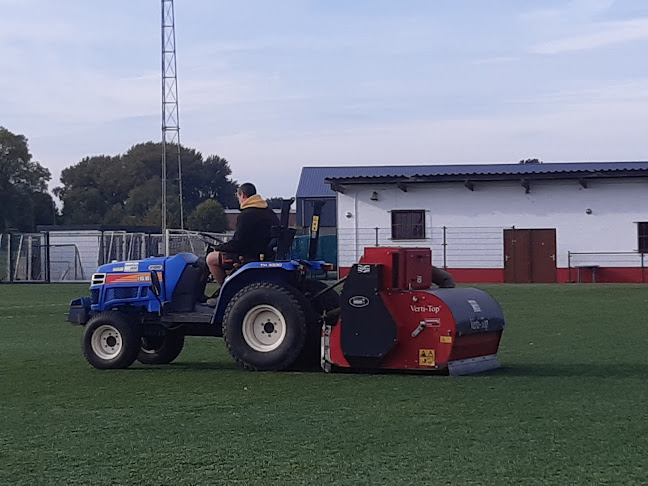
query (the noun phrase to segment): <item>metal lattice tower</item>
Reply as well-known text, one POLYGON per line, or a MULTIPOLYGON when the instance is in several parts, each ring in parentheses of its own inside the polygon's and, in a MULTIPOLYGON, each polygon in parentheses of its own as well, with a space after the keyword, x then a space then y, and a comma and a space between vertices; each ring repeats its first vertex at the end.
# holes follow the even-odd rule
MULTIPOLYGON (((167 144, 175 144, 177 148, 177 162, 178 166, 177 179, 179 189, 180 227, 184 230, 183 193, 179 117, 177 78, 174 9, 173 0, 161 0, 162 68, 162 143, 163 147, 162 162, 162 230, 166 235, 167 225, 167 161, 168 149, 167 144)), ((168 255, 168 248, 165 243, 165 254, 168 255)))

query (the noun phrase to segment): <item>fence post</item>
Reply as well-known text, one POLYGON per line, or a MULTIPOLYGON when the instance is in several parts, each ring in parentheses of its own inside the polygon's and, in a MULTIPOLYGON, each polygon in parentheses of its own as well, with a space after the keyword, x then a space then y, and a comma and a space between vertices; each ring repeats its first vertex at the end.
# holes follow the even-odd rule
POLYGON ((7 280, 8 282, 12 282, 12 275, 13 277, 12 270, 11 247, 12 235, 12 234, 8 232, 7 245, 7 280))
POLYGON ((45 253, 44 272, 45 270, 45 281, 50 284, 51 281, 51 266, 50 268, 51 263, 50 242, 50 232, 48 231, 44 233, 45 253))
POLYGON ((513 283, 518 283, 517 271, 516 264, 516 241, 517 235, 515 225, 513 225, 511 229, 512 231, 511 247, 512 249, 512 257, 513 261, 512 266, 513 279, 513 283))
POLYGON ((100 235, 99 248, 98 263, 97 268, 105 263, 105 247, 104 234, 104 230, 100 230, 100 235))
POLYGON ((571 253, 568 249, 568 283, 572 283, 571 278, 571 253))
POLYGON ((642 251, 641 256, 641 269, 642 283, 645 283, 645 276, 644 257, 645 255, 642 251))
POLYGON ((447 254, 446 250, 447 250, 446 230, 446 226, 443 226, 443 244, 442 242, 443 250, 443 265, 444 269, 447 269, 447 254))
POLYGON ((375 246, 378 247, 379 245, 379 239, 378 235, 379 229, 378 227, 375 227, 375 246))
POLYGON ((28 249, 27 253, 26 272, 26 280, 31 281, 32 279, 32 237, 30 234, 28 237, 28 249))
POLYGON ((24 234, 21 234, 18 246, 18 249, 16 253, 16 264, 14 270, 14 280, 20 280, 18 274, 20 267, 20 260, 23 246, 24 238, 24 234))

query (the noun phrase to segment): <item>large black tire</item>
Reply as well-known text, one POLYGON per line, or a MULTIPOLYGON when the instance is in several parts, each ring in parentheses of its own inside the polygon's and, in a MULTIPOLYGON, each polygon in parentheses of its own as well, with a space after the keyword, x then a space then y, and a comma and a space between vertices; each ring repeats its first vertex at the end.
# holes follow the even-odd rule
POLYGON ((138 361, 143 364, 167 364, 176 359, 181 352, 183 348, 185 340, 185 336, 178 332, 170 331, 162 336, 146 336, 141 338, 141 348, 137 357, 138 361))
POLYGON ((248 370, 257 371, 271 371, 287 369, 292 365, 303 350, 307 332, 306 315, 299 297, 292 288, 266 282, 261 282, 249 285, 240 290, 230 301, 225 311, 223 322, 223 334, 228 350, 236 362, 248 370))
POLYGON ((135 360, 140 350, 141 343, 139 328, 120 312, 109 311, 97 315, 91 318, 86 325, 82 340, 82 350, 87 361, 97 369, 121 369, 129 367, 135 360))

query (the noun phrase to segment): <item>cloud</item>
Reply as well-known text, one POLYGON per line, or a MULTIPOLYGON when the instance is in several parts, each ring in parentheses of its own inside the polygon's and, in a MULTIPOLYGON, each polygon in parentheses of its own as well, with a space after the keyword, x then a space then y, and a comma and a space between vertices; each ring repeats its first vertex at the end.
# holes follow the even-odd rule
POLYGON ((532 47, 531 52, 538 54, 550 55, 583 50, 595 49, 623 43, 648 39, 648 18, 641 18, 632 20, 616 22, 610 22, 594 24, 589 28, 594 32, 571 36, 561 39, 542 43, 532 47))
POLYGON ((562 21, 574 22, 588 20, 609 10, 614 6, 616 0, 573 0, 565 4, 561 7, 551 8, 543 8, 535 9, 524 13, 519 17, 524 21, 536 23, 540 23, 562 21))
POLYGON ((644 78, 607 84, 583 86, 574 89, 560 90, 543 94, 539 94, 523 99, 511 100, 511 103, 527 105, 535 104, 553 107, 576 106, 584 107, 589 106, 632 104, 643 103, 648 107, 648 78, 644 78))

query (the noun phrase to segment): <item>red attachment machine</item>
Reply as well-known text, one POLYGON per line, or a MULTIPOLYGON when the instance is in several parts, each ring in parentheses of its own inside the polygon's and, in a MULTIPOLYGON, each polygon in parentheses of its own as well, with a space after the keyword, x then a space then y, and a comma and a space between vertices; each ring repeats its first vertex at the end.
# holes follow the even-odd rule
POLYGON ((484 291, 473 288, 446 288, 432 289, 431 249, 427 248, 399 248, 378 247, 368 248, 358 264, 353 265, 342 290, 339 318, 337 322, 324 325, 322 336, 322 366, 327 372, 345 368, 374 370, 379 369, 433 371, 454 375, 475 373, 499 367, 496 355, 505 324, 502 310, 496 301, 484 291))

